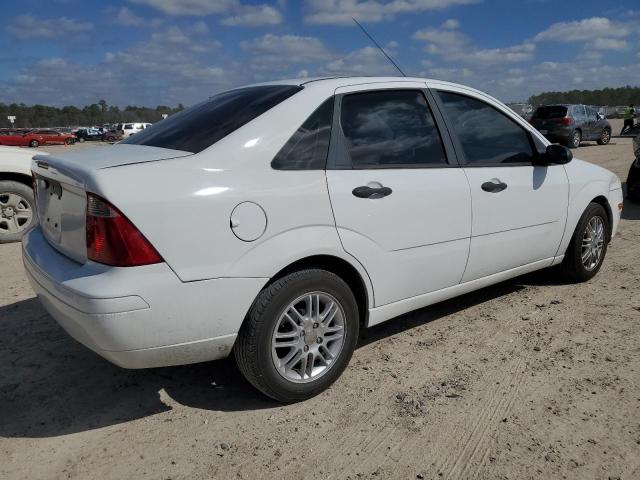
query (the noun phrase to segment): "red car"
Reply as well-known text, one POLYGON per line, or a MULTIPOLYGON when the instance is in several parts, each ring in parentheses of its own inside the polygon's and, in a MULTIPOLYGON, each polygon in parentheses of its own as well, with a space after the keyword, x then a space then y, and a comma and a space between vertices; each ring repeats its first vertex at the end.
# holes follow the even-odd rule
POLYGON ((39 145, 52 144, 65 144, 70 145, 75 143, 76 137, 74 134, 62 133, 52 130, 39 130, 26 132, 16 131, 6 131, 0 132, 0 145, 23 146, 38 147, 39 145))

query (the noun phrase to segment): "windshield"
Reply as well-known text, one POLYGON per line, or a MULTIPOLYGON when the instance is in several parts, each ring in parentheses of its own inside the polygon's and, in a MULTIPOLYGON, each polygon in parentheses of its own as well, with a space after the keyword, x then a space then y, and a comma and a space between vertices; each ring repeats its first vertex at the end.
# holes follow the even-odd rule
POLYGON ((534 114, 532 118, 545 119, 564 118, 567 113, 567 106, 545 106, 543 107, 539 107, 534 114))
POLYGON ((126 139, 120 143, 151 146, 197 153, 205 149, 288 98, 303 88, 298 86, 269 85, 243 88, 222 93, 190 108, 164 119, 126 139))

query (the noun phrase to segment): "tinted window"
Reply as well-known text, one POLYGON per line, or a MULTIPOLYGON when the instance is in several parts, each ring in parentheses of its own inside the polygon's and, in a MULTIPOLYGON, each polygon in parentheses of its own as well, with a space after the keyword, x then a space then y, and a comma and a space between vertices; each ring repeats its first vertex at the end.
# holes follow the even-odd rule
POLYGON ((197 153, 205 149, 299 91, 302 87, 294 86, 262 86, 244 88, 221 93, 199 104, 175 114, 162 121, 151 126, 122 142, 126 144, 138 144, 185 151, 197 153))
POLYGON ((567 107, 563 106, 544 106, 539 108, 534 112, 533 118, 542 119, 547 119, 564 118, 567 114, 567 107))
POLYGON ((341 124, 353 168, 383 168, 407 166, 414 167, 429 165, 447 165, 446 158, 440 136, 423 93, 419 91, 381 91, 347 95, 342 99, 341 124))
POLYGON ((465 163, 473 166, 530 163, 533 159, 533 151, 529 136, 525 130, 510 118, 484 102, 479 100, 462 95, 444 92, 439 92, 447 114, 463 148, 465 163))
POLYGON ((321 106, 317 108, 287 142, 272 161, 272 168, 286 170, 316 170, 325 168, 329 145, 331 129, 334 99, 332 97, 324 102, 321 106))

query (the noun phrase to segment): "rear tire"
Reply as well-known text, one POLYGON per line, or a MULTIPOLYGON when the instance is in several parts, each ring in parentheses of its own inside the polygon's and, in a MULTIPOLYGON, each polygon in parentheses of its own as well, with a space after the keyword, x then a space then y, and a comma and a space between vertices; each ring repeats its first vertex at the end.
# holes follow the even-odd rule
POLYGON ((239 369, 252 385, 266 395, 278 401, 287 403, 300 401, 313 397, 328 388, 341 374, 346 367, 355 348, 359 333, 359 315, 358 306, 351 290, 341 278, 330 272, 318 269, 308 269, 289 274, 265 288, 255 300, 240 330, 234 349, 234 355, 239 369), (317 303, 312 299, 318 297, 317 303), (326 301, 323 305, 320 298, 326 301))
POLYGON ((81 143, 84 143, 85 141, 85 139, 81 137, 77 140, 81 143))
POLYGON ((585 210, 578 223, 566 252, 562 265, 562 270, 566 278, 574 282, 584 282, 594 277, 601 267, 605 257, 610 236, 610 228, 606 211, 602 205, 592 201, 585 210))
POLYGON ((19 241, 25 232, 37 223, 37 216, 34 208, 35 204, 33 190, 25 184, 13 181, 0 181, 0 244, 19 241))
POLYGON ((605 145, 609 144, 611 137, 611 132, 608 128, 604 128, 599 139, 598 138, 597 143, 600 145, 605 145))
POLYGON ((568 147, 574 149, 579 148, 580 144, 582 140, 582 135, 580 131, 579 130, 575 130, 572 135, 568 142, 568 147))
POLYGON ((35 139, 30 141, 29 146, 32 148, 37 148, 39 146, 39 142, 35 139))

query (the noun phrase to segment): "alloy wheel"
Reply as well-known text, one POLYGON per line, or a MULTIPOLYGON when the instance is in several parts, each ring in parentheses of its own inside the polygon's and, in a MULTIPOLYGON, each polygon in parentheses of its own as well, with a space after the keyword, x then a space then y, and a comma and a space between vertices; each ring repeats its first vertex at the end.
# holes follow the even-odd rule
POLYGON ((604 220, 599 216, 594 216, 589 221, 586 226, 582 241, 581 256, 583 266, 588 271, 592 271, 599 265, 604 248, 605 234, 604 220))
POLYGON ((297 298, 286 307, 277 322, 272 336, 271 349, 272 359, 278 373, 287 380, 298 383, 306 383, 314 380, 327 373, 339 356, 344 346, 345 324, 345 314, 341 305, 333 296, 323 292, 311 292, 297 298))

